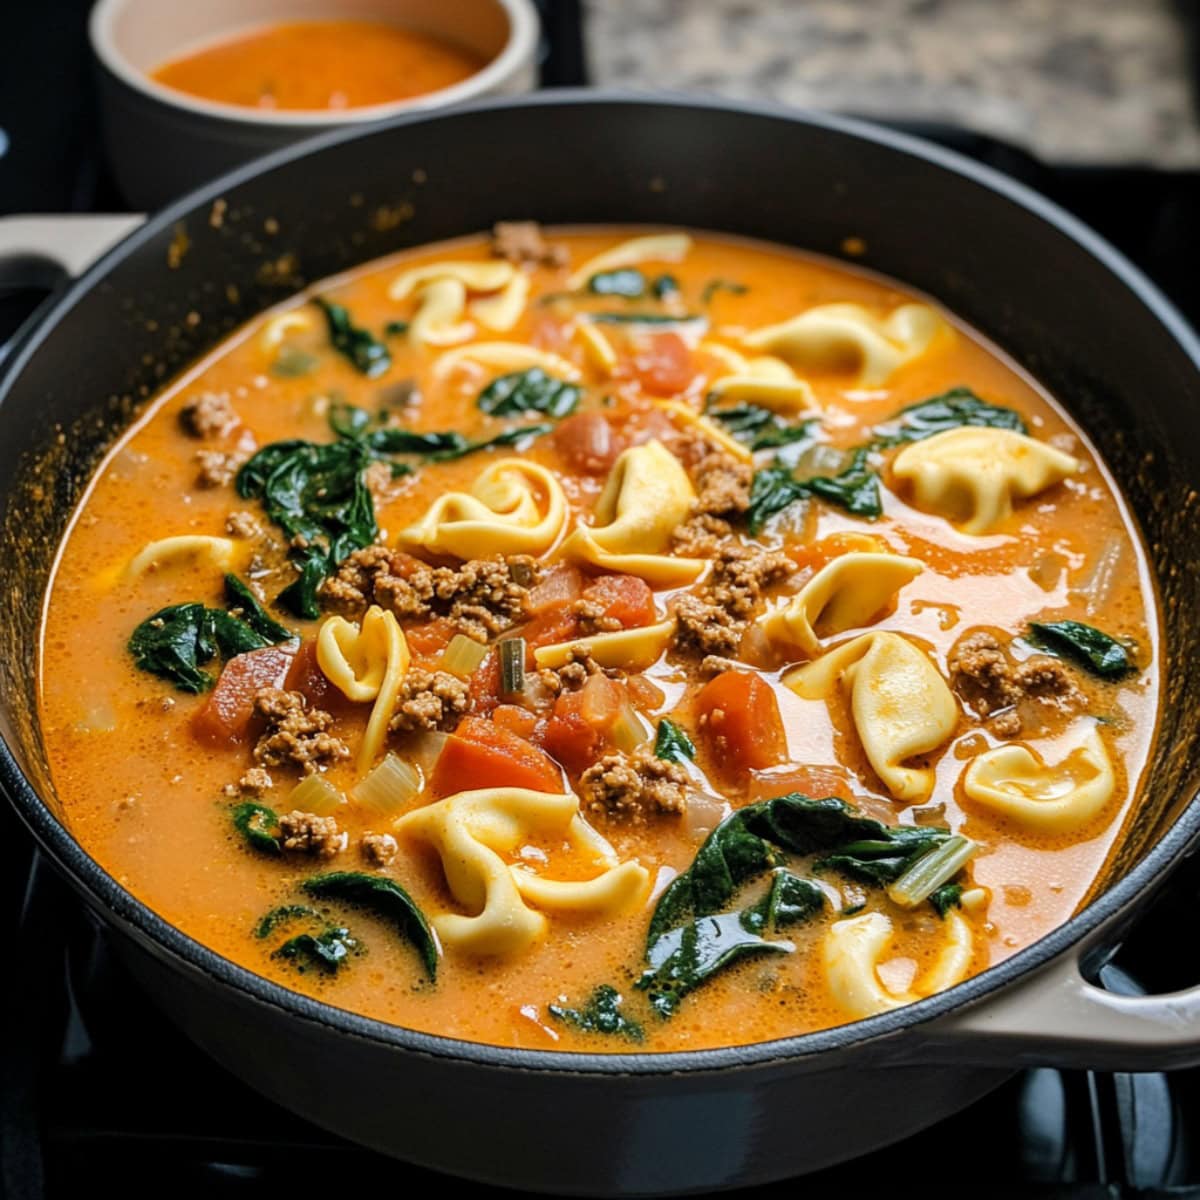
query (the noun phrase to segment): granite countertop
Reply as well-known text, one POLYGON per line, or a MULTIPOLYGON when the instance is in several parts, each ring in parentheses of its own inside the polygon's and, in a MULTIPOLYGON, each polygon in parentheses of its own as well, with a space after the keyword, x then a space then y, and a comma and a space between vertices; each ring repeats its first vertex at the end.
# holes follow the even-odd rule
POLYGON ((1164 167, 1200 167, 1200 132, 1192 76, 1200 73, 1183 13, 1200 9, 1194 0, 585 0, 586 41, 593 84, 694 90, 745 99, 760 98, 857 114, 953 121, 1021 145, 1049 160, 1095 163, 1135 162, 1164 167))

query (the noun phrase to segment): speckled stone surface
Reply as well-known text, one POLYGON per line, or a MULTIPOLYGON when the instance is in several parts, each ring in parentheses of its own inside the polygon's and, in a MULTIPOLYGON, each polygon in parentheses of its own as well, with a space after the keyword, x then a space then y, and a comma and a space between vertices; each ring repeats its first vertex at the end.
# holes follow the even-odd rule
POLYGON ((593 84, 694 90, 745 99, 758 98, 861 114, 953 121, 1027 147, 1050 161, 1139 162, 1163 166, 1200 167, 1200 123, 1197 119, 1185 27, 1179 12, 1187 0, 586 0, 586 39, 593 84))

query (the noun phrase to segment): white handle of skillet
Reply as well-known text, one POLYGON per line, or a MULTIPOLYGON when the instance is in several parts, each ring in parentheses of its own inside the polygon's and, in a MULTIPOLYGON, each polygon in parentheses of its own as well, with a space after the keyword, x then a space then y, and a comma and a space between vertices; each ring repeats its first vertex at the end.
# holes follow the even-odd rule
POLYGON ((1159 1071, 1200 1065, 1200 986, 1161 995, 1130 996, 1108 991, 1085 978, 1082 964, 1097 959, 1099 948, 1116 944, 1115 918, 1046 965, 991 996, 923 1026, 920 1052, 937 1061, 1019 1068, 1038 1065, 1111 1071, 1159 1071))
POLYGON ((145 214, 69 214, 65 215, 21 215, 0 217, 0 288, 53 286, 63 274, 72 277, 78 276, 94 261, 145 221, 145 214))

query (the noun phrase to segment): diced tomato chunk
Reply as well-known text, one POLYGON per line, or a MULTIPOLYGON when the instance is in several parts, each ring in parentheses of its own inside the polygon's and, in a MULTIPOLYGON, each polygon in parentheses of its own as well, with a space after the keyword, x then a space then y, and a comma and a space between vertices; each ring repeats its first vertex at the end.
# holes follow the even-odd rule
POLYGON ((582 573, 572 564, 560 563, 547 570, 538 584, 530 590, 528 598, 528 610, 531 616, 536 616, 548 610, 561 608, 568 605, 580 596, 583 585, 582 573))
POLYGON ((622 686, 602 675, 592 675, 578 692, 563 692, 556 700, 554 709, 542 735, 542 743, 547 751, 571 772, 578 773, 598 760, 609 746, 611 730, 626 703, 627 693, 622 686))
POLYGON ((197 738, 215 745, 236 744, 246 739, 254 714, 254 697, 261 688, 286 686, 297 654, 296 643, 285 643, 237 655, 226 663, 216 684, 203 705, 194 715, 191 722, 192 731, 197 738))
POLYGON ((408 627, 404 632, 410 650, 415 658, 431 660, 440 656, 457 631, 453 623, 446 617, 438 617, 426 623, 408 627))
POLYGON ((316 638, 303 641, 295 655, 292 667, 287 677, 286 686, 289 690, 298 691, 304 695, 310 706, 324 709, 335 708, 345 699, 340 692, 325 676, 318 663, 316 649, 316 638))
POLYGON ((581 598, 598 608, 602 616, 618 621, 622 628, 636 628, 651 624, 656 620, 656 614, 652 589, 640 577, 624 574, 612 574, 599 577, 583 590, 581 598))
POLYGON ((695 377, 691 351, 684 339, 676 332, 663 332, 645 339, 645 343, 633 356, 631 365, 634 374, 646 391, 659 396, 676 395, 686 390, 695 377))
POLYGON ((631 701, 635 707, 641 710, 655 710, 661 708, 665 701, 665 694, 657 685, 643 675, 634 674, 627 679, 626 685, 631 701))
POLYGON ((701 728, 719 765, 736 772, 773 766, 786 758, 786 738, 776 697, 770 686, 758 676, 748 672, 732 670, 719 674, 702 688, 696 700, 696 710, 701 728))
POLYGON ((499 704, 492 714, 492 721, 498 727, 509 731, 527 740, 531 740, 537 723, 537 716, 529 710, 518 705, 508 704, 499 704))
POLYGON ((471 713, 491 713, 500 701, 501 675, 498 651, 494 647, 486 655, 480 664, 472 674, 468 682, 468 692, 471 713))
POLYGON ((580 636, 582 631, 580 617, 571 611, 568 604, 556 608, 548 609, 537 616, 526 625, 521 633, 530 649, 572 640, 580 636))
POLYGON ((444 796, 460 791, 489 787, 508 786, 558 793, 562 788, 561 773, 546 754, 528 741, 488 720, 475 716, 466 716, 454 732, 447 737, 432 774, 431 787, 435 795, 444 796))
POLYGON ((584 412, 572 415, 559 423, 553 435, 554 444, 567 466, 577 473, 607 474, 618 455, 619 445, 611 423, 602 413, 584 412))

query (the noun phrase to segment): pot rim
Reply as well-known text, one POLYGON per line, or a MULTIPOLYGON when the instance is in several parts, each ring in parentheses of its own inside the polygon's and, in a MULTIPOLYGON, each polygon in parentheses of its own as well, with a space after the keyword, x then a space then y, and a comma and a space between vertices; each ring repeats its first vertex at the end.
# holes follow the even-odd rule
MULTIPOLYGON (((89 17, 88 30, 93 53, 104 70, 152 103, 200 118, 252 129, 286 131, 297 137, 320 130, 351 128, 433 108, 449 107, 481 97, 507 84, 535 59, 540 23, 530 0, 493 0, 508 21, 508 35, 500 51, 477 71, 457 83, 411 97, 339 110, 260 110, 195 96, 158 82, 149 73, 133 65, 117 45, 112 29, 124 0, 99 0, 89 17)), ((202 44, 210 44, 218 34, 204 38, 202 44)))
MULTIPOLYGON (((165 920, 118 884, 78 843, 25 778, 5 740, 0 737, 0 783, 31 832, 72 882, 129 932, 186 967, 241 993, 244 999, 279 1009, 282 1015, 322 1025, 381 1047, 490 1068, 581 1075, 675 1075, 765 1066, 835 1052, 906 1031, 988 997, 1072 948, 1139 896, 1153 891, 1200 829, 1200 792, 1192 797, 1163 836, 1125 876, 1076 915, 1015 955, 946 991, 890 1011, 833 1028, 749 1045, 656 1053, 584 1053, 509 1048, 426 1033, 369 1018, 289 990, 225 959, 165 920)), ((379 125, 336 130, 283 148, 235 170, 171 203, 104 255, 64 292, 22 336, 0 368, 0 405, 4 402, 27 361, 52 333, 59 320, 111 270, 165 230, 252 179, 355 138, 376 136, 417 123, 469 120, 478 113, 529 108, 653 106, 732 114, 807 125, 899 152, 995 192, 1077 243, 1147 307, 1200 372, 1200 341, 1174 306, 1144 274, 1101 236, 1053 202, 1006 175, 921 139, 858 119, 765 103, 751 103, 662 92, 578 88, 487 100, 446 111, 409 113, 379 125)))

